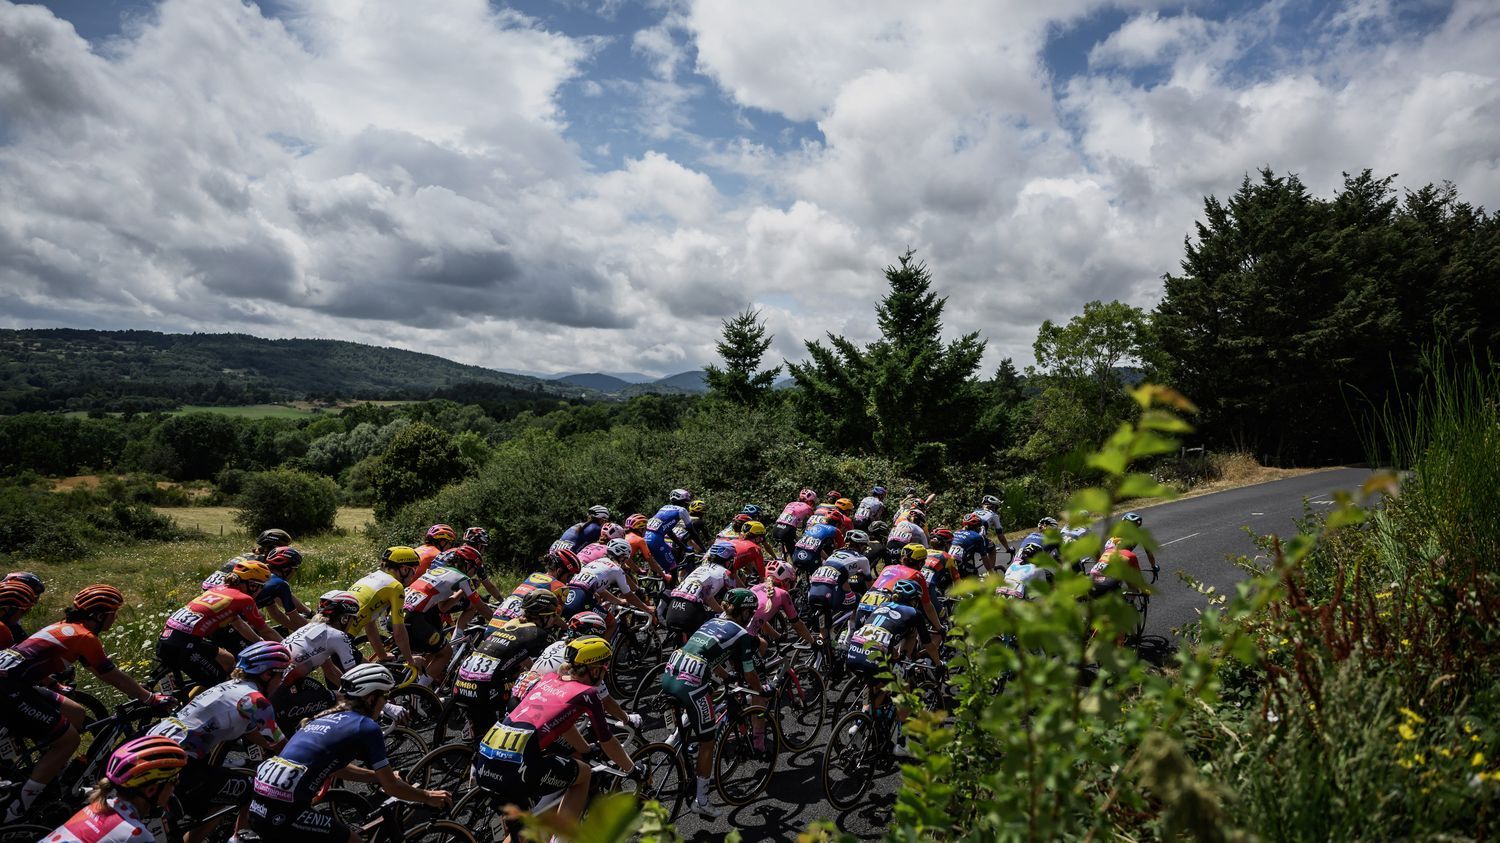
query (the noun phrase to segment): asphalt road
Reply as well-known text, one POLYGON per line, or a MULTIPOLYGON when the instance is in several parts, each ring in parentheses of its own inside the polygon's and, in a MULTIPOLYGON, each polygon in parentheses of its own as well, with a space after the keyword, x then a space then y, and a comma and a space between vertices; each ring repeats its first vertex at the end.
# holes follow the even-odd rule
MULTIPOLYGON (((1254 556, 1258 550, 1244 528, 1248 526, 1256 534, 1292 534, 1304 511, 1304 499, 1316 510, 1330 507, 1335 490, 1355 490, 1370 473, 1363 469, 1335 469, 1153 506, 1139 510, 1160 547, 1156 557, 1162 571, 1151 605, 1147 636, 1170 642, 1173 629, 1193 620, 1205 599, 1179 578, 1179 571, 1224 591, 1243 577, 1227 559, 1240 555, 1254 556)), ((821 740, 807 750, 789 757, 783 756, 765 797, 750 806, 727 811, 722 819, 709 824, 686 812, 677 822, 677 831, 688 841, 718 841, 732 828, 739 828, 745 841, 795 841, 797 833, 813 820, 832 819, 845 831, 867 840, 884 835, 900 780, 898 767, 876 784, 861 805, 847 812, 836 812, 824 800, 820 778, 821 740)), ((830 706, 824 733, 843 712, 834 712, 830 706)))

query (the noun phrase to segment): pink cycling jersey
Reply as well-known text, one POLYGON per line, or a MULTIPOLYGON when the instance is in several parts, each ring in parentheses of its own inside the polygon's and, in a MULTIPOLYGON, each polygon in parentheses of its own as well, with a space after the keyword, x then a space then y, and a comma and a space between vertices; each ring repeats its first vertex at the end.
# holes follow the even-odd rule
POLYGON ((800 530, 814 509, 809 505, 800 501, 794 501, 787 504, 778 518, 776 523, 795 527, 800 530))
POLYGON ((545 749, 571 727, 583 715, 588 714, 594 738, 600 742, 612 738, 601 699, 595 686, 572 680, 566 680, 554 673, 544 677, 527 693, 522 701, 506 718, 506 722, 513 725, 525 724, 533 727, 539 748, 545 749))
POLYGON ((759 634, 764 624, 781 613, 791 622, 799 619, 792 597, 787 590, 765 583, 754 585, 751 590, 758 597, 758 604, 754 616, 747 626, 747 631, 752 634, 759 634))
POLYGON ((607 557, 607 544, 595 542, 587 545, 580 549, 577 553, 580 564, 584 565, 607 557))

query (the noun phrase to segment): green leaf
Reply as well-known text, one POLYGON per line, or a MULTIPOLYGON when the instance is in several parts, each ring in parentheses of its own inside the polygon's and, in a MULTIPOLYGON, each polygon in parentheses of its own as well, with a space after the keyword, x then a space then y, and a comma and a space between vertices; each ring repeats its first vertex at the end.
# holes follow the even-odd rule
POLYGON ((1128 453, 1129 457, 1132 461, 1143 457, 1175 452, 1179 446, 1177 440, 1148 431, 1142 431, 1131 442, 1128 453))
POLYGON ((1173 497, 1177 494, 1173 489, 1157 482, 1149 475, 1141 473, 1132 473, 1127 475, 1116 490, 1116 498, 1123 499, 1149 497, 1173 497))
POLYGON ((1127 457, 1124 451, 1112 448, 1108 448, 1089 455, 1086 462, 1090 467, 1095 468, 1115 476, 1123 474, 1128 463, 1127 457))
POLYGON ((1113 505, 1109 494, 1105 489, 1097 487, 1088 487, 1078 491, 1070 498, 1066 508, 1069 513, 1084 513, 1101 514, 1108 513, 1113 505))
POLYGON ((639 811, 636 800, 631 795, 618 793, 591 800, 587 814, 570 839, 575 843, 623 843, 628 840, 639 811))
POLYGON ((1190 433, 1194 429, 1191 425, 1176 415, 1162 410, 1151 409, 1143 412, 1137 424, 1138 428, 1169 433, 1190 433))

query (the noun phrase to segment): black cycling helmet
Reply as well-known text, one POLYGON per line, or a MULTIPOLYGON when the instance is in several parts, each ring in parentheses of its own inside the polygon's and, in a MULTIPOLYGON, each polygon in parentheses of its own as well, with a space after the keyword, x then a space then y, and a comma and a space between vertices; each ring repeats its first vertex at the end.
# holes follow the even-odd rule
POLYGON ((550 589, 540 588, 527 593, 522 599, 522 607, 524 614, 530 617, 546 617, 559 614, 560 610, 560 603, 556 595, 550 589))
POLYGON ((258 549, 266 550, 292 544, 292 539, 286 531, 278 528, 272 528, 261 532, 255 541, 258 549))
POLYGON ((875 521, 868 525, 867 531, 870 536, 881 536, 888 535, 890 528, 886 522, 880 521, 875 521))
POLYGON ((1039 544, 1033 543, 1024 545, 1019 549, 1017 555, 1019 559, 1025 561, 1030 559, 1043 551, 1043 546, 1039 544))

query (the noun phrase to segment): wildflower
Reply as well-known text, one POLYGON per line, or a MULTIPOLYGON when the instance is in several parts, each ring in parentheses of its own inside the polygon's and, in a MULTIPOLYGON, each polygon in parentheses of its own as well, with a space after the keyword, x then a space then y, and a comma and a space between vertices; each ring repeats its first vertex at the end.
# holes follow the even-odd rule
POLYGON ((1400 645, 1404 648, 1408 648, 1412 645, 1410 639, 1404 638, 1400 640, 1400 645))
POLYGON ((1471 759, 1471 767, 1481 767, 1485 762, 1485 755, 1481 752, 1475 752, 1471 759))
POLYGON ((1403 742, 1404 741, 1413 741, 1416 737, 1416 733, 1409 724, 1403 723, 1398 726, 1398 732, 1403 742))
POLYGON ((1417 713, 1406 707, 1402 707, 1398 709, 1402 715, 1412 723, 1425 724, 1425 719, 1417 713))
POLYGON ((1383 591, 1375 594, 1375 598, 1380 600, 1389 599, 1392 595, 1392 591, 1383 591))

